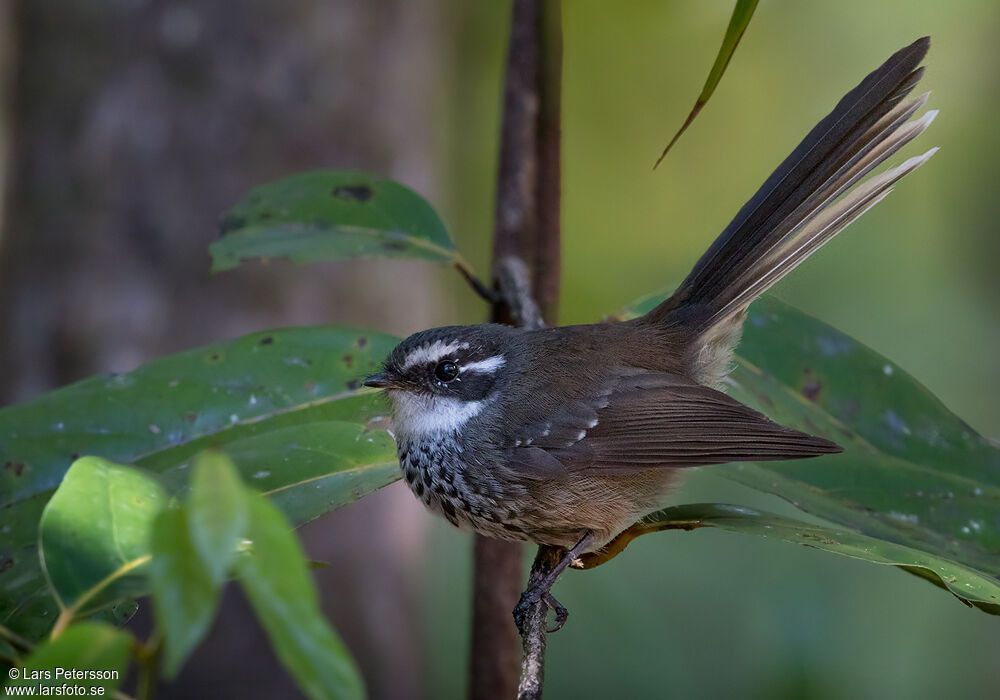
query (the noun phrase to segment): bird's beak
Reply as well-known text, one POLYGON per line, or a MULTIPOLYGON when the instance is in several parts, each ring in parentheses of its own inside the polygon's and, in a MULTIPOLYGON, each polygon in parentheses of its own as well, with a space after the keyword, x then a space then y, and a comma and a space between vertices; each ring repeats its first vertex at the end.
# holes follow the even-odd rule
POLYGON ((394 388, 398 386, 387 373, 382 372, 367 377, 363 382, 363 386, 374 388, 394 388))

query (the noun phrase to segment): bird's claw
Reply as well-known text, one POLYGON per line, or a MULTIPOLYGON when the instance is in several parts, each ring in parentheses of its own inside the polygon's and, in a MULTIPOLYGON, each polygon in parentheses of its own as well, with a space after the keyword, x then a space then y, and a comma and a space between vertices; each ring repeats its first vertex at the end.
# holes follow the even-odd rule
POLYGON ((549 633, 557 632, 563 627, 569 616, 569 611, 549 591, 538 588, 533 588, 523 592, 518 603, 513 610, 513 615, 517 628, 523 635, 526 622, 531 611, 535 606, 542 602, 555 613, 554 625, 546 630, 549 633))
POLYGON ((555 612, 555 623, 553 627, 547 629, 547 633, 553 633, 559 631, 564 625, 568 618, 569 614, 568 609, 564 606, 549 592, 544 595, 543 599, 547 606, 555 612))

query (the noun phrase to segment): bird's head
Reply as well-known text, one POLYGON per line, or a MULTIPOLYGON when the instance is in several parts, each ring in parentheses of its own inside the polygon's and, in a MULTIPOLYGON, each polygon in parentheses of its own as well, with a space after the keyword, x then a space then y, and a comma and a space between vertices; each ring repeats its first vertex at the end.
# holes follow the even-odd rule
POLYGON ((509 339, 512 329, 498 325, 444 327, 419 332, 402 341, 390 354, 383 365, 382 371, 365 379, 364 386, 386 389, 394 405, 396 430, 411 433, 437 432, 456 429, 478 413, 497 391, 503 378, 512 372, 509 339))

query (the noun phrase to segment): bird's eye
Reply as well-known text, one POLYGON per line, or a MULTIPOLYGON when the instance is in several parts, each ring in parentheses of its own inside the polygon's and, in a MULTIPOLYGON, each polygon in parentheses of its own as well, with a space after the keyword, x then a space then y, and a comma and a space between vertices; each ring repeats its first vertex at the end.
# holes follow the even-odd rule
POLYGON ((449 382, 456 378, 459 372, 459 368, 456 363, 449 361, 443 361, 437 365, 434 371, 436 378, 443 382, 449 382))

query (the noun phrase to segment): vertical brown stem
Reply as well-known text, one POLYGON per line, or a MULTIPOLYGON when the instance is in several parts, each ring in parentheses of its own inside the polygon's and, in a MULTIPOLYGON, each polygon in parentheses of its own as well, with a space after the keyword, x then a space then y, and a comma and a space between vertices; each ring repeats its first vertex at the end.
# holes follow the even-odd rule
POLYGON ((521 543, 495 540, 476 535, 474 550, 474 577, 473 626, 470 677, 470 698, 477 700, 509 699, 516 696, 519 664, 519 646, 518 637, 511 613, 518 599, 522 584, 521 543))
POLYGON ((542 2, 539 31, 540 51, 539 82, 540 111, 538 117, 538 137, 536 148, 538 167, 536 186, 538 226, 535 242, 534 287, 536 301, 547 324, 555 326, 557 319, 561 271, 560 238, 561 166, 561 82, 562 60, 561 0, 546 0, 542 2))
MULTIPOLYGON (((497 281, 504 258, 517 257, 526 264, 532 284, 532 292, 548 325, 555 324, 558 299, 560 263, 559 238, 560 156, 561 25, 559 0, 514 0, 506 69, 495 222, 493 277, 497 281)), ((511 613, 522 589, 521 545, 475 537, 474 605, 471 662, 470 697, 476 700, 515 698, 518 686, 519 641, 511 613)), ((502 302, 493 307, 493 321, 514 322, 509 306, 502 302)))

